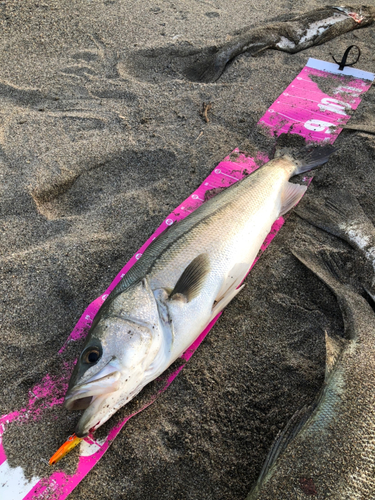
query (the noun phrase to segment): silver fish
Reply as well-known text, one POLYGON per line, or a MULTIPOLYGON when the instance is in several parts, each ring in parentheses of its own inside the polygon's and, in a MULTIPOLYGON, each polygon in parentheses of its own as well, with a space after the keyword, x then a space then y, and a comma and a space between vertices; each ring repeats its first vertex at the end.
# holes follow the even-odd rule
POLYGON ((371 273, 365 272, 362 278, 363 284, 370 295, 375 301, 375 227, 365 213, 358 201, 349 191, 336 190, 316 199, 310 199, 300 205, 296 211, 299 216, 314 225, 344 240, 362 255, 369 265, 371 273))
POLYGON ((129 401, 148 383, 157 377, 187 349, 209 323, 233 298, 241 290, 239 286, 245 277, 274 221, 294 206, 304 194, 306 187, 288 182, 289 178, 325 163, 334 150, 332 146, 304 149, 299 161, 286 154, 267 163, 251 175, 211 199, 155 240, 112 292, 96 317, 71 378, 64 405, 69 409, 85 409, 75 431, 80 438, 103 424, 121 407, 129 401))
POLYGON ((306 499, 312 496, 318 500, 328 499, 337 500, 375 499, 375 478, 374 471, 375 449, 375 314, 366 300, 343 283, 343 266, 339 252, 315 251, 309 248, 292 252, 331 289, 336 296, 343 315, 345 328, 344 337, 329 337, 326 333, 326 367, 325 382, 317 402, 308 409, 296 415, 277 439, 269 454, 258 481, 246 500, 275 500, 306 499))
POLYGON ((245 52, 249 53, 254 57, 268 49, 278 50, 293 54, 312 46, 324 43, 344 33, 373 24, 375 17, 375 6, 356 6, 327 6, 281 22, 277 22, 248 30, 239 35, 217 49, 212 53, 185 70, 185 74, 190 80, 208 83, 217 81, 224 71, 227 64, 235 57, 245 52))

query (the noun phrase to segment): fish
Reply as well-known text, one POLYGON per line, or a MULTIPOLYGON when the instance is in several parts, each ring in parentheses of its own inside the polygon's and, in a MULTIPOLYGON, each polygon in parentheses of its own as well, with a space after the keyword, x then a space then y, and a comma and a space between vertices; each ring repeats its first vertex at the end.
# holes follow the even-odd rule
POLYGON ((211 321, 243 288, 242 283, 274 221, 293 207, 305 193, 306 186, 290 183, 289 178, 322 165, 336 149, 329 145, 319 147, 307 146, 297 151, 279 150, 276 157, 242 180, 207 201, 187 217, 171 227, 153 242, 110 294, 96 316, 70 380, 64 403, 67 410, 84 410, 75 430, 75 435, 80 438, 95 430, 105 422, 120 408, 131 400, 143 387, 162 373, 188 348, 211 321))
POLYGON ((360 254, 367 263, 369 269, 364 270, 362 278, 363 285, 369 295, 375 300, 375 227, 362 208, 355 196, 346 190, 340 189, 335 189, 326 194, 322 192, 319 198, 311 198, 299 206, 296 210, 297 215, 311 224, 345 241, 360 254))
POLYGON ((268 49, 272 49, 294 54, 315 45, 320 45, 340 35, 372 24, 375 18, 375 7, 369 6, 326 6, 319 9, 308 12, 300 16, 294 17, 285 21, 272 23, 245 31, 228 42, 212 50, 184 70, 185 75, 189 80, 205 83, 216 82, 223 73, 228 63, 244 52, 256 57, 268 49))
POLYGON ((316 401, 296 414, 277 438, 269 453, 258 480, 246 500, 275 500, 306 499, 313 495, 316 499, 349 500, 375 499, 375 478, 374 471, 375 449, 375 314, 367 300, 346 284, 344 259, 341 251, 315 248, 311 246, 293 251, 294 255, 324 283, 335 295, 344 319, 344 336, 326 336, 326 364, 324 385, 316 401))

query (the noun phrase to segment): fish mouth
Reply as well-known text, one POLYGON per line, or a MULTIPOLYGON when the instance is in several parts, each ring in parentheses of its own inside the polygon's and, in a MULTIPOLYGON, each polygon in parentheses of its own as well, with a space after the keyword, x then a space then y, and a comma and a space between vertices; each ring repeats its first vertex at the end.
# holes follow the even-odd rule
POLYGON ((68 410, 86 410, 90 405, 93 400, 93 396, 89 396, 81 398, 77 399, 71 400, 66 401, 65 406, 68 410))
POLYGON ((64 406, 69 410, 87 410, 94 402, 97 399, 117 391, 120 386, 121 371, 119 369, 117 360, 112 360, 107 364, 101 370, 83 383, 72 387, 67 393, 65 397, 64 406))

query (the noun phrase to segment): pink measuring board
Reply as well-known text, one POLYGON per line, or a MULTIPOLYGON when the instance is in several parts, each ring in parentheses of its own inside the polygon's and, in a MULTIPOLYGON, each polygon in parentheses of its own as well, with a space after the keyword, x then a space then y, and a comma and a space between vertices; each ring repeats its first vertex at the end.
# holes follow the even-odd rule
MULTIPOLYGON (((274 136, 287 132, 301 135, 308 141, 333 143, 349 118, 351 110, 355 110, 374 79, 374 74, 346 67, 343 71, 338 71, 338 65, 310 58, 307 64, 300 73, 259 120, 260 128, 274 136), (321 88, 329 89, 326 94, 321 88)), ((57 405, 62 405, 71 371, 75 361, 62 362, 62 372, 58 379, 46 374, 40 383, 30 388, 28 405, 0 418, 0 498, 6 500, 64 500, 101 458, 122 428, 133 415, 128 416, 119 424, 113 425, 106 438, 99 441, 92 435, 81 442, 76 472, 70 475, 60 470, 58 465, 51 469, 51 476, 42 478, 36 477, 29 481, 25 477, 21 467, 10 468, 1 438, 9 422, 19 422, 20 426, 36 420, 48 418, 48 409, 57 405)), ((268 160, 267 153, 259 153, 256 159, 251 157, 236 149, 221 162, 194 193, 173 211, 118 274, 105 292, 88 306, 64 345, 58 353, 63 354, 68 344, 86 336, 94 317, 112 290, 126 273, 142 255, 148 245, 168 227, 187 216, 204 202, 205 196, 214 194, 216 188, 228 187, 253 171, 268 160)), ((182 356, 182 364, 169 377, 165 376, 162 389, 151 397, 147 403, 137 413, 154 402, 157 397, 169 386, 183 368, 220 316, 220 313, 182 356)), ((284 219, 280 218, 276 221, 262 246, 260 254, 265 250, 284 223, 284 219)), ((51 448, 50 455, 57 451, 51 448)))

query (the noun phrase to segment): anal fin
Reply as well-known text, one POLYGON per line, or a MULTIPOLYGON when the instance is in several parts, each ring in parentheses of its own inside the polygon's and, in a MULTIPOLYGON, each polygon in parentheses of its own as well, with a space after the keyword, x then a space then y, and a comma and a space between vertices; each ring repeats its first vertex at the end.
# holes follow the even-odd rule
POLYGON ((298 184, 295 184, 288 182, 282 193, 281 202, 282 203, 280 213, 280 217, 293 208, 301 199, 306 192, 307 186, 302 185, 298 184))

